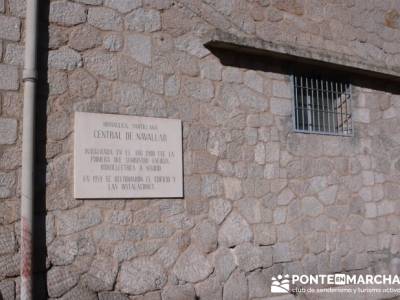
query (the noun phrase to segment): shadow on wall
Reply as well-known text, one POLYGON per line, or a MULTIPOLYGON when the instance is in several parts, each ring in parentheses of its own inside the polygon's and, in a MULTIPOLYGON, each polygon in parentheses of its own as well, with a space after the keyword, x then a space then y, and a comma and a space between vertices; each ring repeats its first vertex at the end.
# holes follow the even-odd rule
POLYGON ((327 78, 338 78, 344 81, 351 82, 353 85, 394 94, 400 94, 400 77, 373 72, 366 71, 340 65, 318 61, 316 60, 291 56, 268 51, 264 51, 216 42, 211 42, 205 45, 221 62, 223 65, 269 72, 278 73, 286 75, 297 74, 310 74, 313 76, 327 78))
POLYGON ((33 239, 33 292, 33 299, 47 299, 46 256, 47 256, 46 247, 46 153, 46 142, 47 104, 49 93, 48 74, 48 57, 49 35, 49 1, 38 1, 39 3, 38 53, 37 59, 38 79, 36 93, 36 131, 35 142, 36 146, 35 161, 35 185, 34 212, 33 239))

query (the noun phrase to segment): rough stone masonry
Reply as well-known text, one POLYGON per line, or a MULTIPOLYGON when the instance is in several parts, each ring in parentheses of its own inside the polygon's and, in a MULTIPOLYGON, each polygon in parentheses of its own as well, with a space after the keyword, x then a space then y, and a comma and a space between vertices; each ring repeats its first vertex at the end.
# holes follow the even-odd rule
MULTIPOLYGON (((271 275, 283 274, 380 273, 400 273, 400 96, 384 91, 354 86, 353 100, 354 138, 293 133, 291 120, 292 102, 289 75, 225 65, 203 45, 203 36, 213 29, 281 44, 355 59, 396 70, 400 69, 400 6, 398 0, 372 1, 348 0, 57 0, 50 2, 47 34, 48 91, 43 113, 47 114, 47 132, 40 132, 46 143, 45 194, 44 267, 47 280, 44 293, 50 299, 102 299, 161 300, 205 299, 214 300, 269 299, 271 275), (73 111, 98 112, 174 118, 183 120, 184 168, 185 197, 181 199, 99 200, 75 200, 72 193, 73 139, 73 111)), ((21 73, 23 64, 25 0, 0 0, 0 299, 19 299, 20 190, 22 109, 21 73)))

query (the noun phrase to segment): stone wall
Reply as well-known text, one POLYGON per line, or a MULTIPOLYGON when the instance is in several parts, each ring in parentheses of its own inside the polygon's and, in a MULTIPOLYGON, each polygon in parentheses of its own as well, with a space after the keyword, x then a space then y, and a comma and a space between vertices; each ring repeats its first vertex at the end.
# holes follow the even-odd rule
MULTIPOLYGON (((291 89, 288 75, 223 65, 202 43, 203 35, 216 28, 228 32, 325 52, 355 56, 373 64, 384 64, 394 70, 400 69, 400 9, 398 1, 282 0, 178 0, 78 0, 74 1, 50 1, 47 30, 43 30, 46 63, 48 84, 39 92, 45 100, 40 106, 46 114, 47 130, 38 134, 46 143, 46 170, 37 168, 46 179, 46 193, 38 196, 38 201, 45 201, 45 227, 39 234, 46 237, 46 258, 43 268, 47 270, 47 293, 49 298, 74 299, 225 299, 253 299, 269 297, 270 276, 283 273, 297 274, 346 272, 375 273, 400 271, 400 207, 398 202, 400 189, 400 95, 354 86, 354 137, 339 137, 293 133, 291 117, 291 89), (176 118, 183 120, 185 199, 97 200, 77 200, 73 198, 73 111, 101 112, 176 118)), ((4 299, 19 298, 19 213, 21 153, 22 91, 21 78, 25 9, 23 0, 0 0, 0 198, 0 292, 4 299)))

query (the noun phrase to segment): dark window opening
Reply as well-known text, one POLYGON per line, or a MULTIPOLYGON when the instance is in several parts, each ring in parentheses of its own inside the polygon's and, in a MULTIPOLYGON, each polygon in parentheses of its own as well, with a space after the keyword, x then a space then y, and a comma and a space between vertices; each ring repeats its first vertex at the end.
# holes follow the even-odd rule
POLYGON ((307 133, 313 133, 337 135, 350 136, 353 134, 351 107, 351 83, 336 80, 324 79, 309 76, 293 75, 292 79, 293 85, 293 101, 294 107, 293 116, 293 120, 295 131, 307 133))

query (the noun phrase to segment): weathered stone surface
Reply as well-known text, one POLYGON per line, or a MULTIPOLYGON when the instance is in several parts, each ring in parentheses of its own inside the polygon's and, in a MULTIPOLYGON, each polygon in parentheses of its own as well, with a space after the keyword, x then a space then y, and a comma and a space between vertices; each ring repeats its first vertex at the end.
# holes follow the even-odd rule
POLYGON ((248 284, 245 275, 241 270, 237 269, 234 273, 232 273, 230 277, 223 287, 223 299, 226 300, 244 300, 248 299, 248 284))
POLYGON ((306 197, 302 199, 302 205, 303 213, 309 216, 313 216, 313 217, 317 216, 322 213, 323 207, 321 203, 314 197, 306 197))
MULTIPOLYGON (((26 16, 26 1, 24 0, 15 0, 9 2, 9 8, 12 15, 18 17, 22 17, 22 18, 26 16)), ((3 2, 5 1, 3 0, 2 0, 3 2)))
POLYGON ((205 48, 200 38, 191 33, 189 34, 183 35, 176 39, 175 45, 177 49, 188 52, 189 53, 199 58, 201 58, 205 56, 210 53, 208 49, 205 48))
POLYGON ((222 284, 221 284, 216 276, 211 275, 211 276, 204 281, 201 282, 195 285, 196 293, 200 299, 209 300, 222 300, 222 284))
POLYGON ((78 282, 79 278, 79 274, 73 269, 69 267, 53 267, 48 271, 47 276, 47 290, 50 297, 60 297, 68 291, 72 289, 78 282))
POLYGON ((277 204, 280 205, 287 205, 293 200, 295 196, 292 191, 288 188, 286 188, 278 195, 277 200, 277 204))
POLYGON ((137 61, 142 64, 151 65, 151 54, 152 48, 151 41, 150 37, 140 34, 130 34, 125 36, 125 53, 130 56, 137 61))
POLYGON ((285 98, 291 99, 291 87, 288 81, 280 81, 274 80, 273 83, 272 94, 274 97, 285 98))
POLYGON ((278 207, 278 208, 274 210, 273 215, 273 223, 277 225, 280 224, 285 223, 286 219, 287 212, 287 208, 285 207, 278 207))
POLYGON ((153 71, 150 69, 145 68, 143 74, 142 79, 143 83, 143 87, 148 89, 149 90, 159 94, 163 94, 164 90, 164 79, 163 75, 153 71))
POLYGON ((215 59, 210 56, 207 56, 207 57, 200 61, 199 68, 200 66, 200 76, 203 78, 214 80, 221 80, 222 76, 222 67, 218 60, 215 59))
POLYGON ((0 199, 3 198, 7 198, 13 195, 14 191, 14 187, 16 180, 15 173, 6 173, 0 172, 0 199))
POLYGON ((292 257, 291 258, 290 248, 288 243, 278 243, 273 246, 273 263, 286 262, 291 261, 292 257))
POLYGON ((0 89, 5 90, 17 90, 19 86, 18 70, 17 67, 10 65, 0 64, 0 89))
POLYGON ((143 66, 133 59, 125 55, 120 55, 118 58, 117 62, 118 74, 118 78, 120 81, 127 82, 139 82, 141 79, 143 71, 143 66))
POLYGON ((276 230, 274 226, 270 224, 255 224, 253 228, 254 228, 254 240, 256 244, 261 245, 271 245, 275 243, 277 238, 276 234, 276 230))
POLYGON ((13 280, 3 280, 0 284, 0 295, 4 300, 11 299, 15 299, 15 295, 16 293, 15 288, 15 284, 13 280))
POLYGON ((274 98, 272 98, 271 101, 271 112, 274 114, 282 116, 289 116, 292 112, 292 101, 290 100, 274 98))
POLYGON ((94 5, 101 5, 103 2, 103 0, 77 0, 74 2, 78 2, 83 4, 94 5))
POLYGON ((69 76, 68 81, 69 89, 71 97, 82 98, 89 98, 95 95, 97 87, 97 83, 96 79, 83 69, 78 69, 69 76))
POLYGON ((78 245, 76 240, 57 239, 52 242, 48 248, 48 255, 51 262, 55 265, 68 265, 72 263, 78 253, 78 245))
POLYGON ((208 253, 216 250, 217 246, 217 229, 216 225, 212 222, 208 220, 204 220, 196 226, 192 231, 192 237, 191 239, 198 249, 204 253, 208 253))
POLYGON ((178 77, 174 75, 168 78, 165 83, 165 95, 168 96, 176 96, 179 94, 180 88, 180 81, 178 77))
POLYGON ((1 255, 14 253, 16 246, 16 240, 14 235, 13 228, 9 226, 4 226, 0 227, 0 253, 1 255))
POLYGON ((24 62, 24 47, 19 45, 13 44, 12 45, 11 43, 7 45, 6 50, 4 57, 4 62, 7 63, 5 64, 22 66, 24 62))
POLYGON ((162 288, 166 283, 167 279, 167 275, 164 270, 159 263, 153 261, 148 258, 138 258, 128 262, 124 262, 121 266, 121 269, 119 275, 117 286, 122 292, 131 294, 135 295, 144 293, 162 288))
POLYGON ((230 213, 230 214, 222 224, 219 230, 218 236, 218 240, 219 244, 224 245, 228 247, 232 247, 242 243, 251 241, 253 237, 252 231, 250 227, 246 221, 241 215, 234 211, 230 213))
POLYGON ((137 85, 135 84, 123 83, 119 83, 121 84, 116 84, 114 87, 113 100, 117 103, 121 105, 138 105, 143 96, 143 89, 137 85))
POLYGON ((178 279, 194 283, 202 280, 208 277, 213 270, 213 268, 204 255, 199 252, 194 246, 190 246, 189 248, 185 250, 178 259, 174 267, 173 271, 178 279))
POLYGON ((97 294, 91 291, 85 287, 80 285, 78 285, 63 296, 60 298, 58 299, 63 300, 74 300, 78 299, 97 300, 97 294))
POLYGON ((223 180, 225 195, 227 199, 236 200, 240 199, 242 197, 243 193, 242 188, 242 184, 241 180, 231 177, 233 178, 224 178, 223 180))
MULTIPOLYGON (((0 33, 0 39, 8 40, 13 41, 19 41, 20 39, 20 20, 17 18, 8 16, 0 15, 0 25, 2 29, 0 33)), ((1 75, 0 78, 2 77, 1 75)))
POLYGON ((262 143, 258 143, 255 148, 255 162, 262 165, 263 164, 265 164, 265 145, 262 143))
POLYGON ((75 27, 70 34, 69 39, 69 43, 70 47, 76 50, 80 51, 90 49, 100 45, 102 41, 99 30, 91 26, 87 25, 83 25, 75 27))
POLYGON ((223 247, 219 247, 217 250, 210 255, 210 260, 211 258, 212 263, 215 267, 215 275, 219 283, 225 282, 229 277, 236 267, 235 257, 234 256, 231 249, 230 249, 223 247))
POLYGON ((169 225, 161 223, 155 223, 148 226, 147 231, 149 238, 166 238, 172 236, 176 229, 169 225))
POLYGON ((20 259, 20 255, 18 254, 10 254, 8 255, 4 255, 0 257, 0 278, 9 277, 13 277, 18 276, 19 272, 20 259))
POLYGON ((93 26, 102 30, 111 30, 118 31, 122 30, 123 24, 123 20, 119 13, 115 12, 114 10, 103 7, 92 7, 88 9, 88 23, 93 26))
POLYGON ((160 14, 157 10, 149 9, 138 8, 131 13, 126 16, 125 19, 126 29, 136 32, 152 32, 160 30, 161 26, 161 21, 160 14))
POLYGON ((13 119, 5 118, 0 118, 0 144, 14 144, 17 138, 17 120, 13 119))
POLYGON ((334 185, 335 186, 331 186, 326 189, 322 191, 318 194, 319 199, 326 205, 330 205, 334 203, 336 199, 336 195, 337 193, 338 187, 334 185))
POLYGON ((67 76, 66 72, 57 70, 50 69, 48 73, 49 93, 49 95, 58 95, 62 94, 67 90, 68 86, 67 76))
POLYGON ((268 294, 269 290, 266 276, 259 270, 253 272, 247 277, 248 279, 249 299, 257 298, 261 298, 264 297, 268 294))
POLYGON ((64 31, 62 26, 50 25, 49 28, 49 49, 56 49, 67 44, 69 37, 69 36, 68 32, 64 31))
POLYGON ((165 300, 195 300, 196 298, 195 290, 194 290, 193 286, 189 284, 184 285, 166 286, 163 290, 161 294, 162 299, 165 300))
POLYGON ((67 1, 55 1, 50 3, 50 7, 49 18, 50 22, 58 23, 58 24, 66 26, 70 26, 85 22, 86 20, 86 16, 85 7, 79 4, 67 1))
POLYGON ((58 225, 58 230, 59 234, 64 235, 75 233, 101 223, 102 219, 101 211, 97 208, 86 208, 84 209, 76 208, 60 214, 56 217, 56 221, 58 225))
POLYGON ((110 290, 113 288, 116 278, 118 270, 118 262, 110 257, 97 257, 92 263, 92 264, 86 278, 86 282, 91 290, 95 291, 99 291, 110 290))
POLYGON ((186 249, 189 244, 190 240, 190 235, 182 231, 177 231, 169 240, 166 245, 163 246, 156 252, 155 257, 159 262, 161 262, 164 267, 167 268, 171 267, 175 262, 183 250, 186 249))
POLYGON ((56 69, 67 70, 69 71, 81 66, 81 57, 79 53, 73 50, 68 47, 64 47, 57 50, 53 50, 49 51, 48 62, 49 66, 56 69))
POLYGON ((250 243, 244 243, 239 245, 235 248, 233 252, 236 258, 239 268, 246 272, 249 272, 258 268, 264 268, 268 267, 272 265, 272 247, 262 247, 256 246, 250 243))
POLYGON ((118 51, 122 50, 123 46, 123 35, 113 33, 108 35, 104 38, 103 43, 104 48, 110 51, 118 51))
POLYGON ((141 6, 142 2, 141 0, 134 0, 130 1, 120 0, 105 0, 104 5, 117 10, 118 11, 122 13, 126 13, 141 6))
POLYGON ((117 79, 117 63, 116 58, 113 54, 107 53, 103 53, 99 51, 94 51, 92 52, 88 52, 84 57, 84 65, 86 66, 87 70, 94 74, 105 78, 109 80, 117 79))
POLYGON ((161 293, 158 291, 154 291, 156 292, 149 292, 144 295, 136 296, 130 296, 130 300, 161 300, 161 293))
POLYGON ((71 131, 72 130, 70 125, 71 125, 70 115, 64 112, 60 111, 49 115, 48 119, 47 134, 48 138, 54 140, 61 140, 65 138, 71 131))
POLYGON ((93 236, 96 242, 100 242, 101 240, 107 242, 114 242, 121 241, 124 239, 125 231, 125 227, 124 227, 117 225, 106 225, 104 224, 93 229, 93 236))
POLYGON ((202 174, 209 173, 213 173, 215 170, 216 165, 217 157, 206 152, 200 151, 196 151, 193 153, 192 160, 192 172, 195 173, 202 174))
POLYGON ((353 111, 353 118, 355 122, 365 123, 369 123, 370 121, 370 110, 365 108, 355 108, 353 111))
POLYGON ((233 67, 226 67, 222 72, 222 80, 227 82, 236 83, 241 83, 242 81, 242 72, 240 69, 233 67))
POLYGON ((244 82, 244 84, 250 88, 260 93, 262 93, 264 89, 264 81, 262 77, 255 71, 251 70, 244 72, 244 78, 243 76, 244 82))
POLYGON ((237 90, 240 102, 244 107, 249 107, 249 109, 255 110, 259 112, 267 110, 269 106, 269 102, 266 98, 250 89, 246 87, 239 87, 238 90, 237 90))
POLYGON ((217 223, 215 224, 221 224, 222 222, 232 209, 232 207, 231 203, 227 200, 219 198, 215 199, 210 200, 209 211, 209 217, 217 223))
POLYGON ((205 79, 189 78, 185 78, 182 88, 184 93, 188 96, 192 97, 199 100, 210 100, 214 95, 214 89, 213 85, 211 81, 205 79))
POLYGON ((128 296, 124 294, 117 292, 101 292, 103 293, 99 293, 98 296, 99 300, 129 300, 128 296))

